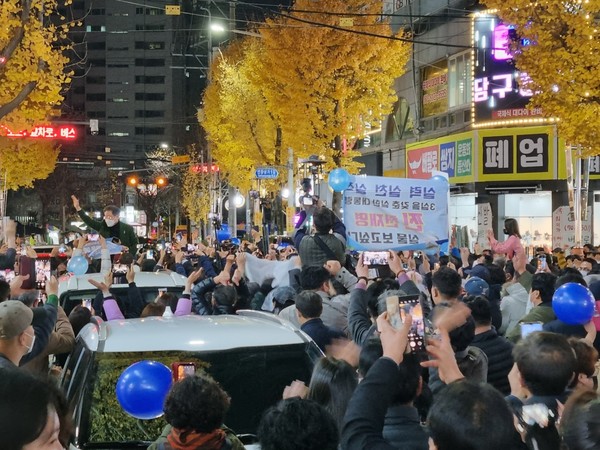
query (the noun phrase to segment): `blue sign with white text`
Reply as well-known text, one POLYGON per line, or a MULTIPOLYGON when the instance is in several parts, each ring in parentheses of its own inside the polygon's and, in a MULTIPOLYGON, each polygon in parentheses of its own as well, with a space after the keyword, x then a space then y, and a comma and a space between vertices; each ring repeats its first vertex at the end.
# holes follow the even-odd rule
POLYGON ((276 179, 279 175, 279 173, 277 169, 272 167, 264 167, 260 168, 255 169, 255 177, 258 179, 276 179))

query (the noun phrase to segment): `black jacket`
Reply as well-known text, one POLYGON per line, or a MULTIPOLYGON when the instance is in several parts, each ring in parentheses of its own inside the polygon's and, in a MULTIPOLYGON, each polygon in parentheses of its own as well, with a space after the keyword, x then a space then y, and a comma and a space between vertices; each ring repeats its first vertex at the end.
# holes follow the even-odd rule
POLYGON ((383 435, 385 439, 396 448, 400 450, 428 450, 428 435, 421 425, 418 411, 415 407, 406 405, 396 405, 388 408, 385 418, 385 422, 383 430, 383 435))
POLYGON ((485 353, 488 358, 488 365, 487 382, 492 385, 504 395, 510 394, 510 387, 508 379, 508 375, 513 366, 513 362, 512 351, 513 347, 512 343, 502 336, 499 336, 496 330, 493 327, 491 330, 476 335, 472 341, 471 346, 478 347, 485 353))
POLYGON ((340 330, 336 330, 325 325, 320 318, 313 318, 301 325, 301 330, 310 336, 323 352, 325 352, 327 346, 331 344, 332 340, 346 338, 346 335, 340 330))

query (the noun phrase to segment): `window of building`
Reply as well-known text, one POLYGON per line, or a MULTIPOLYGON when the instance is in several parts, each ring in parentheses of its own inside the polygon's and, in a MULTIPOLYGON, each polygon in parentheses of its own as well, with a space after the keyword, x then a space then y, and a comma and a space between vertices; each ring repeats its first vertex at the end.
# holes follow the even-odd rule
POLYGON ((136 58, 135 61, 135 65, 138 67, 164 67, 165 65, 165 60, 163 59, 141 58, 136 58))
POLYGON ((129 117, 125 115, 110 115, 109 114, 108 119, 128 119, 129 117))
POLYGON ((105 101, 106 98, 105 93, 88 93, 86 96, 86 100, 91 101, 105 101))
POLYGON ((128 64, 116 63, 111 63, 106 66, 109 68, 128 68, 129 66, 128 64))
POLYGON ((138 118, 155 118, 164 117, 164 113, 165 114, 164 110, 136 110, 135 113, 135 117, 138 118))
POLYGON ((135 134, 138 135, 164 135, 165 133, 165 128, 163 127, 135 127, 135 134))
POLYGON ((130 82, 124 81, 113 81, 115 80, 107 82, 110 85, 128 85, 129 83, 130 82))
POLYGON ((103 25, 87 25, 86 28, 86 32, 104 32, 106 31, 106 27, 103 25))
POLYGON ((107 134, 109 135, 107 136, 120 137, 129 136, 129 133, 127 132, 111 132, 107 134))
POLYGON ((135 99, 139 101, 164 101, 165 97, 165 93, 136 93, 135 95, 135 99))
POLYGON ((135 44, 135 48, 139 50, 161 50, 165 48, 165 42, 154 42, 136 41, 135 44))
POLYGON ((106 44, 103 40, 103 42, 88 42, 87 45, 87 49, 90 50, 105 50, 106 46, 106 44))
POLYGON ((111 98, 107 101, 109 102, 118 103, 124 103, 130 101, 126 98, 111 98))
POLYGON ((135 79, 135 83, 142 84, 164 84, 165 82, 165 76, 136 76, 135 79))
POLYGON ((449 107, 454 108, 470 106, 471 98, 471 59, 470 50, 450 57, 448 60, 448 66, 449 82, 448 91, 449 107))
POLYGON ((104 111, 88 111, 87 113, 87 117, 91 119, 94 119, 105 118, 106 114, 106 112, 104 111))
POLYGON ((136 27, 136 31, 157 31, 164 30, 164 25, 159 25, 141 24, 137 24, 136 27))
POLYGON ((108 51, 128 51, 129 49, 129 47, 128 46, 124 46, 122 47, 108 47, 108 51))

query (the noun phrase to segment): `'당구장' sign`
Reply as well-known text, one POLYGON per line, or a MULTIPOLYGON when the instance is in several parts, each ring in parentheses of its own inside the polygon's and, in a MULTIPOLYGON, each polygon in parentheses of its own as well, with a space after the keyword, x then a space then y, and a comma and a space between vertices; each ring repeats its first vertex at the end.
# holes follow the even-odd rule
POLYGON ((352 176, 350 185, 344 192, 343 206, 344 212, 344 223, 346 227, 348 244, 355 250, 364 250, 381 251, 391 249, 396 250, 423 249, 434 243, 440 244, 448 241, 448 198, 449 184, 442 179, 424 180, 368 176, 364 177, 352 176))

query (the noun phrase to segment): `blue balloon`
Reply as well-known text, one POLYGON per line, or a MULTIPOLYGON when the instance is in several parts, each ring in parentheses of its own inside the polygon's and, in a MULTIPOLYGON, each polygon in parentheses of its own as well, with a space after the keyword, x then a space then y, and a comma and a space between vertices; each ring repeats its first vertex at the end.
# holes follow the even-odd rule
POLYGON ((345 169, 341 168, 336 168, 329 173, 328 179, 328 183, 331 188, 336 192, 341 192, 348 188, 350 184, 350 174, 345 169))
POLYGON ((89 265, 87 260, 82 254, 77 256, 73 257, 68 261, 67 266, 67 270, 75 275, 82 275, 86 273, 89 265))
POLYGON ((570 325, 581 325, 590 321, 594 315, 595 305, 595 298, 588 288, 580 284, 571 282, 560 286, 555 292, 553 296, 552 303, 553 309, 558 319, 570 325))
POLYGON ((116 396, 119 403, 122 408, 126 413, 135 418, 145 420, 154 419, 163 415, 164 402, 172 384, 172 374, 170 369, 163 364, 155 361, 141 361, 131 365, 124 370, 118 379, 116 385, 116 396))
POLYGON ((446 178, 440 175, 436 175, 432 177, 431 176, 430 181, 441 182, 448 184, 449 182, 450 181, 446 178))
POLYGON ((239 246, 240 244, 241 243, 239 238, 235 237, 233 237, 232 239, 231 237, 231 242, 234 246, 235 245, 239 246))

